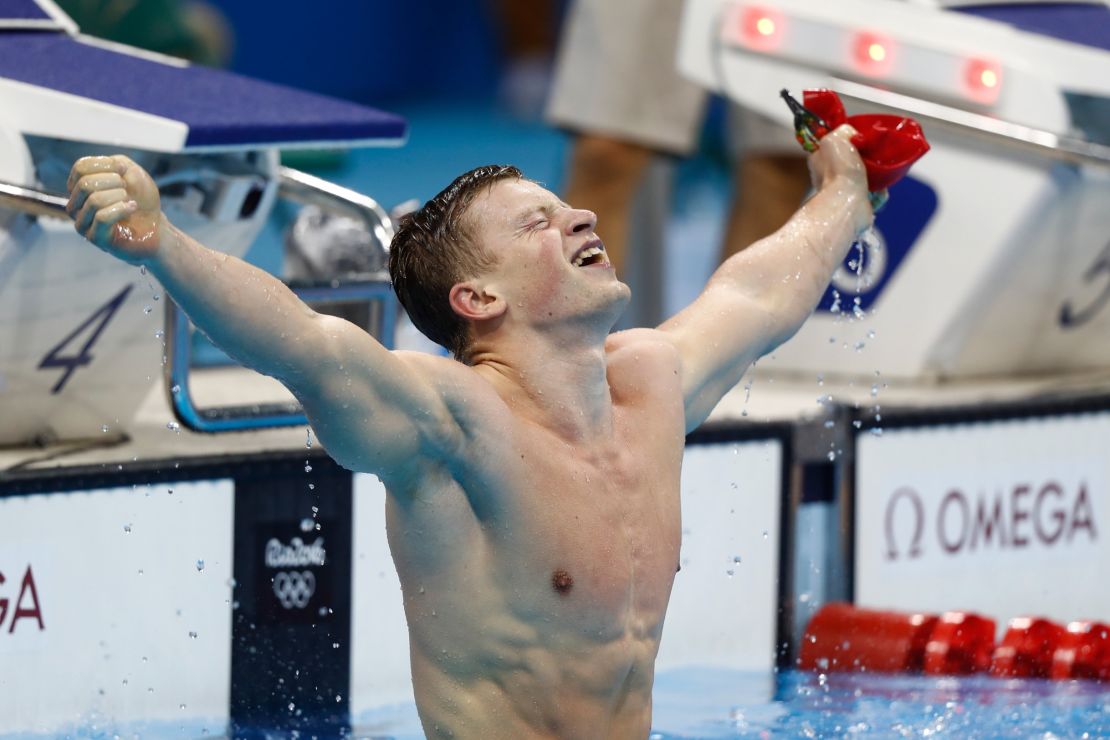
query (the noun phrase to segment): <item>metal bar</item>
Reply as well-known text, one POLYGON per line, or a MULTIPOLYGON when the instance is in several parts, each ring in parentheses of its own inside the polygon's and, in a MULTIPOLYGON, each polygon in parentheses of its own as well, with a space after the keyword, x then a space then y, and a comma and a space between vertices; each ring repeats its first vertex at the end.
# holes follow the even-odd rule
POLYGON ((68 199, 64 196, 47 192, 34 188, 0 181, 0 205, 34 216, 62 219, 69 219, 65 209, 68 199))
MULTIPOLYGON (((191 430, 208 433, 249 430, 306 424, 307 420, 300 406, 294 403, 249 404, 204 408, 197 406, 192 397, 188 381, 191 361, 191 335, 188 317, 170 298, 166 304, 165 338, 166 344, 165 383, 171 408, 180 423, 191 430)), ((306 301, 333 303, 354 300, 364 300, 382 307, 378 341, 387 348, 393 348, 396 317, 396 307, 387 273, 381 272, 368 280, 331 286, 305 286, 292 288, 299 298, 306 301)))
POLYGON ((1002 120, 929 101, 845 80, 834 78, 832 88, 841 96, 894 112, 904 112, 939 125, 1002 145, 1059 161, 1110 167, 1110 146, 1064 136, 1055 133, 1002 120))
POLYGON ((395 231, 393 223, 387 211, 370 197, 298 170, 284 166, 278 168, 279 196, 305 205, 311 204, 333 212, 339 212, 364 220, 386 258, 395 231))

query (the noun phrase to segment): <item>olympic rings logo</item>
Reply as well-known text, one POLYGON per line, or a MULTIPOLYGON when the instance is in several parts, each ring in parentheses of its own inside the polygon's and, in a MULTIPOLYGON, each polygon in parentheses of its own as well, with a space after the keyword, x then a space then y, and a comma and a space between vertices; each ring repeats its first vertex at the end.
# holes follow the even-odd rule
POLYGON ((313 571, 307 570, 303 571, 280 571, 272 579, 274 594, 285 609, 302 609, 306 607, 316 590, 316 580, 313 571))

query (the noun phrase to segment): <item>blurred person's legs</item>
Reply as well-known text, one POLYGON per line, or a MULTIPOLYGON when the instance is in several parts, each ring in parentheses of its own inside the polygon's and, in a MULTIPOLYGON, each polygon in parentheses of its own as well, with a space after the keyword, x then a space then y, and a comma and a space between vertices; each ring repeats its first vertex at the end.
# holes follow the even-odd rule
POLYGON ((490 0, 489 4, 498 28, 504 59, 504 66, 499 87, 499 97, 517 116, 530 119, 540 118, 550 85, 552 60, 558 27, 558 12, 555 0, 531 0, 524 2, 517 0, 490 0))
POLYGON ((598 232, 605 244, 607 254, 618 274, 623 276, 634 202, 646 169, 656 152, 646 146, 620 139, 581 132, 574 141, 567 181, 564 190, 564 200, 573 205, 590 209, 599 216, 598 232))
POLYGON ((633 230, 633 206, 646 170, 655 155, 688 155, 694 148, 699 134, 706 92, 677 73, 674 59, 683 4, 681 0, 579 0, 568 9, 556 61, 555 76, 547 112, 549 122, 575 133, 564 197, 570 204, 595 211, 598 217, 598 232, 619 275, 623 273, 629 257, 627 243, 633 230))
POLYGON ((729 135, 733 164, 733 191, 726 229, 720 252, 722 261, 780 228, 796 210, 808 192, 811 184, 806 160, 789 127, 770 120, 748 109, 732 106, 729 111, 729 135))

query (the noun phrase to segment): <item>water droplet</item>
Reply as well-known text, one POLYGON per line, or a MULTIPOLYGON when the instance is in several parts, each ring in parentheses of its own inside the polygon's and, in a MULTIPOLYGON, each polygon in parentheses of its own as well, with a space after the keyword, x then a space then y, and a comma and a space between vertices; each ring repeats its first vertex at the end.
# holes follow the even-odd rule
POLYGON ((166 423, 166 428, 179 434, 180 428, 180 424, 174 421, 166 423))
POLYGON ((731 578, 735 575, 733 569, 729 569, 725 571, 730 579, 731 578))
POLYGON ((105 424, 104 423, 101 427, 102 434, 103 433, 107 433, 109 430, 109 425, 105 424))
POLYGON ((313 443, 312 440, 312 434, 311 427, 306 427, 306 437, 305 448, 311 448, 313 443))
POLYGON ((333 649, 337 649, 340 647, 340 643, 338 642, 333 642, 332 645, 333 649))
POLYGON ((735 564, 740 564, 742 560, 741 556, 737 555, 733 555, 732 562, 735 564))
POLYGON ((132 525, 130 523, 123 525, 123 531, 126 533, 130 533, 132 530, 132 525))
POLYGON ((313 469, 311 465, 306 461, 305 465, 304 466, 304 472, 306 473, 310 473, 313 469))
POLYGON ((150 305, 144 307, 143 312, 144 314, 149 315, 153 310, 153 309, 150 305))
POLYGON ((152 299, 155 301, 159 301, 161 296, 157 293, 156 293, 152 295, 152 299))
POLYGON ((181 388, 179 384, 174 384, 171 388, 171 392, 174 394, 178 394, 180 392, 181 388))
POLYGON ((314 490, 315 488, 315 484, 313 483, 309 483, 308 485, 308 489, 310 490, 314 490))
POLYGON ((190 631, 189 630, 188 635, 191 639, 197 639, 198 635, 199 634, 195 631, 190 631))
POLYGON ((196 568, 198 572, 203 571, 205 567, 205 563, 203 559, 198 559, 196 562, 196 568))
POLYGON ((835 451, 829 451, 827 454, 827 459, 830 461, 834 461, 836 457, 836 455, 835 451))
POLYGON ((762 533, 762 537, 765 541, 769 536, 769 532, 765 529, 762 533))
POLYGON ((870 430, 871 434, 875 436, 882 436, 883 432, 882 428, 878 427, 875 427, 870 430))
POLYGON ((144 570, 142 569, 138 569, 137 574, 140 576, 144 575, 144 570))
POLYGON ((340 694, 337 694, 335 697, 335 701, 339 704, 342 700, 342 698, 340 694))
POLYGON ((159 329, 154 332, 155 339, 156 338, 161 340, 164 336, 164 331, 163 329, 159 329))
POLYGON ((292 712, 295 708, 295 704, 293 702, 289 702, 288 706, 288 710, 292 712))
POLYGON ((140 274, 145 276, 147 274, 147 270, 145 265, 140 265, 139 268, 140 274))
POLYGON ((862 421, 857 419, 858 420, 853 420, 852 424, 854 428, 859 429, 860 429, 862 425, 862 421))
POLYGON ((300 528, 302 532, 310 532, 313 528, 314 524, 312 519, 306 517, 301 520, 300 524, 300 528))
POLYGON ((173 495, 174 491, 174 489, 170 488, 167 490, 168 495, 173 495))

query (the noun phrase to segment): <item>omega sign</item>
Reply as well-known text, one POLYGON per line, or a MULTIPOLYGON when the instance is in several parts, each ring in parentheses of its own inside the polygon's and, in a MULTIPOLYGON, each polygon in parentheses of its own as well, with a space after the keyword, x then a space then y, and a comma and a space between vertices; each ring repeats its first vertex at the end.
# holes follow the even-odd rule
POLYGON ((1039 484, 1020 483, 1008 488, 971 492, 951 487, 938 502, 926 500, 913 488, 906 486, 897 489, 887 502, 884 517, 885 556, 887 560, 914 559, 931 549, 951 556, 985 550, 1013 550, 1035 546, 1047 548, 1079 542, 1095 543, 1099 536, 1091 497, 1085 480, 1072 488, 1053 479, 1039 484), (913 525, 896 527, 896 522, 904 524, 908 519, 913 525))
POLYGON ((0 634, 11 634, 16 632, 17 625, 24 629, 44 631, 45 627, 37 590, 31 566, 28 564, 21 578, 14 578, 9 581, 3 572, 0 572, 0 634))
POLYGON ((286 543, 275 537, 268 540, 265 548, 264 561, 267 568, 278 569, 271 579, 273 592, 284 609, 289 610, 306 608, 318 588, 316 575, 310 568, 325 566, 327 556, 323 537, 318 537, 311 543, 305 543, 300 537, 294 536, 286 543))

